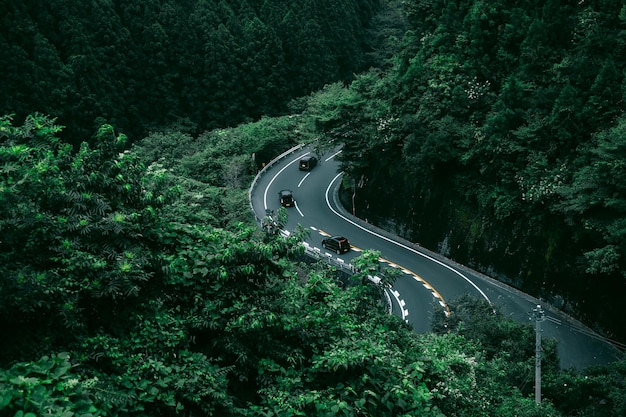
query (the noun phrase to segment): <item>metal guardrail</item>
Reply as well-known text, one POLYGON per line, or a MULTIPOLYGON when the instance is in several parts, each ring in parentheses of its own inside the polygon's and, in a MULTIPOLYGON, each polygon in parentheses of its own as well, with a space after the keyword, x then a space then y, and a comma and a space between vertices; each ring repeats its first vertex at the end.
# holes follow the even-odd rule
MULTIPOLYGON (((342 258, 337 258, 328 253, 322 251, 316 247, 311 247, 307 242, 302 242, 305 249, 305 255, 317 260, 323 260, 341 270, 352 275, 358 273, 358 269, 351 264, 345 262, 342 258)), ((262 219, 257 215, 252 202, 252 197, 259 180, 266 172, 270 168, 288 156, 302 149, 306 145, 300 144, 284 152, 272 160, 259 171, 253 180, 248 192, 248 196, 250 208, 255 218, 255 221, 261 225, 262 219)), ((392 313, 392 301, 388 291, 384 291, 389 313, 392 313)), ((372 282, 378 285, 380 278, 376 276, 372 276, 368 275, 368 279, 372 282)), ((281 230, 281 235, 285 237, 290 235, 289 231, 281 230)))
MULTIPOLYGON (((308 243, 302 242, 305 249, 305 255, 318 260, 323 260, 345 272, 353 275, 359 272, 359 269, 349 263, 346 263, 343 259, 334 257, 331 253, 323 252, 317 247, 311 247, 308 243)), ((389 313, 392 313, 392 301, 387 289, 384 292, 389 313)), ((381 281, 380 277, 368 275, 367 278, 374 284, 378 285, 381 281)))
POLYGON ((255 221, 259 224, 262 220, 257 215, 254 209, 252 202, 252 196, 255 188, 260 178, 264 175, 266 171, 274 165, 279 162, 287 156, 301 149, 306 145, 300 144, 284 152, 272 160, 261 169, 257 174, 253 180, 251 185, 248 191, 248 195, 250 208, 252 212, 255 217, 255 221))
MULTIPOLYGON (((606 341, 623 352, 625 346, 609 339, 598 334, 566 313, 551 305, 544 300, 540 300, 498 280, 464 266, 437 253, 429 250, 416 243, 407 241, 389 232, 379 228, 349 213, 339 204, 342 213, 368 229, 375 230, 380 234, 389 236, 398 241, 402 242, 407 246, 412 247, 425 253, 432 257, 449 263, 459 270, 473 274, 494 285, 505 289, 536 303, 539 302, 554 313, 565 318, 576 326, 573 330, 587 333, 600 340, 606 341)), ((341 258, 334 258, 331 254, 323 253, 317 248, 309 246, 306 242, 302 242, 305 248, 305 254, 313 259, 323 260, 347 273, 355 274, 359 271, 352 264, 346 263, 341 258)), ((261 226, 262 220, 257 216, 252 203, 252 196, 259 180, 268 169, 288 156, 303 148, 306 144, 300 144, 280 154, 272 160, 257 173, 248 191, 249 204, 256 221, 261 226)), ((384 292, 390 313, 392 313, 392 301, 387 288, 384 292)), ((377 284, 381 281, 378 276, 368 276, 369 280, 377 284)), ((280 234, 289 235, 288 231, 282 230, 280 234)))

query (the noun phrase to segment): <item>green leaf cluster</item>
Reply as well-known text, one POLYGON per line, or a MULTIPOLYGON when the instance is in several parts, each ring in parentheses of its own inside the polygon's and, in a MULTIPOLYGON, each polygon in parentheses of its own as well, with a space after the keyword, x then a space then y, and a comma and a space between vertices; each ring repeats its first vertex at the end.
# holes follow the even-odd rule
POLYGON ((97 382, 97 378, 85 378, 73 370, 69 353, 61 353, 51 356, 45 356, 35 361, 26 363, 19 363, 6 370, 0 370, 0 409, 3 415, 11 415, 23 417, 32 417, 42 415, 51 415, 68 417, 77 416, 102 416, 106 414, 94 404, 91 398, 92 389, 97 382))
POLYGON ((24 126, 14 127, 9 118, 2 118, 2 143, 0 162, 4 167, 0 181, 0 206, 3 214, 0 220, 0 273, 3 277, 0 294, 2 315, 7 318, 6 338, 2 340, 3 351, 19 352, 31 337, 58 343, 68 342, 90 327, 101 325, 101 318, 115 313, 117 308, 138 295, 153 274, 151 266, 155 261, 151 246, 154 242, 154 230, 157 218, 154 210, 163 204, 165 192, 152 177, 142 175, 144 168, 140 161, 119 147, 124 137, 114 134, 110 126, 104 126, 97 134, 104 141, 101 147, 93 149, 84 142, 78 151, 59 141, 56 135, 60 128, 52 120, 40 115, 29 116, 24 126), (72 332, 60 332, 61 328, 72 332))

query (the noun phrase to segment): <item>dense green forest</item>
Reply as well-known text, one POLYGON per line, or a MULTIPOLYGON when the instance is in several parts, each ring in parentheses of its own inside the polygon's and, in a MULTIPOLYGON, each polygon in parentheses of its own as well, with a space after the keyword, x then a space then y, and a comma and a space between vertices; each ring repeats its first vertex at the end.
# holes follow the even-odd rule
POLYGON ((285 113, 289 100, 322 87, 326 82, 351 79, 355 73, 371 64, 371 50, 378 40, 373 36, 366 36, 369 24, 378 6, 379 0, 318 0, 297 2, 246 0, 237 1, 159 0, 110 1, 27 0, 18 2, 4 1, 0 3, 0 48, 3 58, 0 74, 1 89, 0 114, 15 113, 20 120, 36 111, 56 117, 66 128, 64 135, 77 143, 94 133, 100 124, 109 122, 131 137, 141 137, 153 128, 184 119, 199 132, 212 128, 232 125, 264 116, 285 113))
MULTIPOLYGON (((31 115, 20 125, 5 117, 0 122, 2 178, 0 185, 0 323, 0 415, 127 416, 207 415, 224 416, 521 416, 528 417, 618 415, 624 414, 626 361, 581 372, 559 369, 555 341, 543 340, 543 402, 537 406, 533 401, 534 332, 530 325, 517 324, 487 303, 469 298, 449 302, 452 314, 434 317, 432 334, 418 335, 381 305, 381 292, 360 273, 346 280, 324 264, 313 264, 304 257, 298 236, 265 235, 251 219, 245 191, 255 171, 249 153, 274 144, 277 132, 315 132, 320 97, 310 98, 312 112, 299 117, 270 118, 233 128, 211 131, 197 137, 176 131, 155 132, 130 148, 126 136, 103 124, 91 140, 97 147, 84 142, 77 150, 58 138, 63 130, 44 115, 31 115)), ((377 268, 379 253, 353 260, 364 271, 377 268)))
POLYGON ((626 57, 626 8, 621 1, 575 2, 547 1, 406 1, 408 30, 401 50, 394 56, 392 68, 385 72, 373 71, 360 77, 347 89, 335 91, 336 117, 324 121, 324 129, 344 142, 344 167, 351 177, 345 185, 356 188, 355 210, 359 216, 553 303, 617 338, 626 340, 626 312, 621 298, 626 290, 626 118, 624 112, 626 57))
MULTIPOLYGON (((451 314, 434 316, 431 334, 419 335, 381 306, 381 288, 367 284, 363 272, 349 278, 304 257, 298 231, 290 238, 263 234, 251 217, 246 192, 261 162, 299 143, 343 142, 348 185, 358 187, 357 213, 377 220, 390 215, 390 225, 421 242, 426 235, 443 251, 516 280, 520 287, 562 295, 576 311, 603 318, 580 304, 584 283, 594 280, 608 315, 611 285, 619 289, 623 244, 619 229, 624 122, 620 112, 623 75, 620 7, 556 4, 545 6, 446 2, 326 1, 255 1, 57 2, 2 3, 0 42, 4 55, 0 140, 0 416, 62 415, 67 416, 507 416, 540 417, 626 415, 626 362, 580 371, 559 369, 555 341, 543 340, 543 403, 533 401, 534 331, 510 320, 494 306, 469 298, 449 301, 451 314), (592 93, 580 84, 602 73, 589 65, 591 51, 604 58, 614 55, 613 70, 595 90, 595 112, 586 105, 592 93), (565 41, 583 20, 597 31, 576 31, 572 40, 582 55, 565 46, 553 57, 554 45, 565 41), (402 196, 390 211, 370 196, 376 189, 402 196), (543 59, 522 58, 520 46, 530 42, 525 53, 543 53, 543 59), (563 183, 546 192, 544 181, 552 175, 563 183), (576 97, 588 112, 583 122, 577 108, 569 102, 576 97), (538 252, 545 270, 530 262, 538 252), (565 272, 569 271, 567 288, 558 289, 565 272), (378 69, 352 73, 375 62, 378 69)), ((367 251, 355 263, 367 271, 379 257, 367 251)))

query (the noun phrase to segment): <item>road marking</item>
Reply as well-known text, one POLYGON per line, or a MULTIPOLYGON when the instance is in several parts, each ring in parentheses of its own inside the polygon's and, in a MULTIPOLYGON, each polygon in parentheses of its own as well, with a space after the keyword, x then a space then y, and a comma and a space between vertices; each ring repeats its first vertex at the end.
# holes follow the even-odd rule
POLYGON ((547 316, 545 316, 547 320, 552 322, 558 325, 560 325, 562 324, 561 320, 557 319, 557 318, 546 315, 547 316))
POLYGON ((404 319, 408 324, 408 320, 405 318, 409 315, 408 309, 403 308, 405 304, 404 300, 400 299, 400 295, 398 291, 394 290, 390 290, 391 294, 393 295, 396 300, 396 301, 400 307, 403 321, 404 319))
POLYGON ((333 183, 341 176, 344 175, 342 171, 333 178, 326 189, 325 198, 328 207, 335 215, 366 232, 412 252, 444 267, 459 276, 472 286, 475 290, 481 294, 483 298, 491 304, 492 303, 486 294, 473 282, 463 274, 450 266, 426 254, 420 252, 405 245, 370 230, 345 217, 334 209, 331 205, 328 196, 333 183))
POLYGON ((297 201, 294 200, 294 205, 297 210, 301 216, 302 217, 304 217, 303 213, 301 211, 298 206, 297 201))
POLYGON ((337 155, 343 151, 341 150, 339 150, 339 151, 332 155, 326 159, 325 158, 325 162, 327 162, 332 159, 337 155))
POLYGON ((269 189, 276 178, 286 169, 291 165, 299 160, 301 157, 306 155, 310 153, 311 152, 307 152, 307 153, 300 155, 291 162, 277 172, 272 178, 268 184, 264 192, 264 209, 267 209, 267 194, 269 189))
POLYGON ((311 173, 309 171, 302 179, 298 184, 297 188, 298 187, 299 188, 305 180, 311 173))
POLYGON ((439 292, 420 276, 412 271, 402 267, 402 271, 407 274, 412 276, 416 280, 422 284, 425 289, 429 290, 434 298, 438 299, 439 303, 445 310, 445 314, 448 315, 450 314, 450 310, 442 296, 438 293, 439 292))

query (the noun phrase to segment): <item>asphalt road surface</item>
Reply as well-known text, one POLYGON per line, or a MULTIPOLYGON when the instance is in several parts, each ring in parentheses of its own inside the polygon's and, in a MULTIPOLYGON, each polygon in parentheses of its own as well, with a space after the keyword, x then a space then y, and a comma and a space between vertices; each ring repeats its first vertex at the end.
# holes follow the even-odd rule
POLYGON ((278 192, 285 189, 292 190, 296 205, 287 209, 289 215, 286 231, 293 230, 299 224, 311 230, 311 234, 305 244, 330 258, 346 264, 363 250, 370 249, 380 251, 383 264, 388 267, 398 268, 401 272, 392 289, 388 291, 393 313, 410 323, 416 332, 429 332, 430 320, 435 309, 447 309, 446 301, 467 294, 486 299, 520 322, 529 322, 534 308, 540 305, 545 313, 545 319, 541 324, 543 338, 556 338, 562 368, 573 368, 582 369, 589 366, 605 364, 623 358, 623 352, 583 325, 545 303, 486 276, 370 225, 347 212, 337 200, 337 190, 342 178, 336 158, 340 149, 319 156, 319 164, 311 172, 299 171, 298 164, 300 157, 311 153, 307 148, 298 148, 284 154, 273 161, 258 175, 250 190, 251 207, 258 219, 263 217, 266 209, 277 211, 280 207, 278 192), (349 239, 353 250, 343 255, 332 254, 322 247, 321 240, 327 235, 342 235, 349 239))

